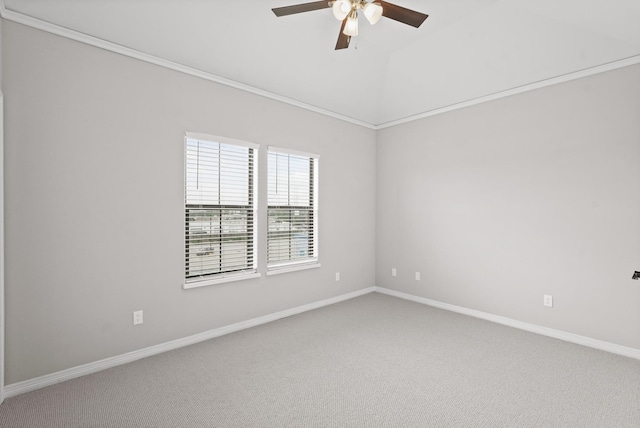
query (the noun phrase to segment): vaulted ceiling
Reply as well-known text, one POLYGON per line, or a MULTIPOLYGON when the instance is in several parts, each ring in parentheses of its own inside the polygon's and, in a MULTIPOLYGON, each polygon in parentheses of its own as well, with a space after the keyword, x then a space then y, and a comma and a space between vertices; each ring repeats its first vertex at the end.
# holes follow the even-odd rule
POLYGON ((120 45, 204 72, 223 81, 234 82, 246 88, 372 127, 380 127, 436 111, 569 75, 614 65, 640 62, 640 0, 396 0, 392 3, 428 14, 429 18, 418 29, 384 18, 373 27, 360 17, 360 34, 352 39, 349 49, 334 51, 340 25, 328 9, 277 18, 270 8, 307 2, 311 0, 4 0, 4 16, 21 22, 44 22, 120 45))

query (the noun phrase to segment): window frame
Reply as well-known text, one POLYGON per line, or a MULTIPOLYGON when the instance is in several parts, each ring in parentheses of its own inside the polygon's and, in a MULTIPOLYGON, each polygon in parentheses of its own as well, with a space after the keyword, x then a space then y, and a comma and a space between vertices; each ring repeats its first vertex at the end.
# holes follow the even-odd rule
MULTIPOLYGON (((186 132, 184 138, 183 152, 184 158, 183 216, 184 225, 183 244, 184 255, 183 262, 183 288, 187 289, 253 278, 262 276, 258 271, 258 193, 258 182, 259 144, 234 139, 226 137, 190 132, 186 132), (248 167, 247 188, 249 205, 217 204, 187 204, 188 183, 187 172, 187 140, 197 140, 248 148, 251 158, 248 167), (252 251, 251 266, 245 269, 232 271, 213 272, 201 275, 187 276, 189 259, 190 255, 189 250, 191 235, 189 234, 190 222, 189 210, 233 210, 234 208, 247 211, 247 229, 251 228, 251 233, 246 236, 251 238, 246 240, 248 251, 252 251)), ((222 235, 222 223, 220 223, 220 235, 222 235)))
MULTIPOLYGON (((269 205, 269 180, 267 180, 267 223, 266 244, 267 254, 265 255, 267 268, 267 275, 274 275, 294 271, 316 268, 320 268, 319 245, 319 218, 318 214, 319 200, 319 171, 320 157, 318 154, 279 147, 272 146, 268 146, 267 151, 267 176, 270 176, 269 165, 269 156, 271 153, 288 155, 309 158, 310 162, 309 183, 310 207, 290 205, 269 205), (272 209, 295 209, 296 207, 302 210, 307 210, 312 219, 311 230, 312 242, 309 246, 313 253, 313 256, 306 259, 272 263, 269 262, 269 242, 270 238, 269 223, 269 214, 272 209)), ((292 172, 288 169, 287 176, 292 172)))

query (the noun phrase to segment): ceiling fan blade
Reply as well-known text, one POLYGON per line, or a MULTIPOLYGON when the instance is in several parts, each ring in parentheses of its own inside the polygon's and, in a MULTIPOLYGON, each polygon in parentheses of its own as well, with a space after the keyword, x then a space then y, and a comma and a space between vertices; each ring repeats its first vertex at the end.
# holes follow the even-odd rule
POLYGON ((276 8, 271 9, 275 15, 279 17, 294 14, 312 11, 327 8, 329 7, 329 2, 326 0, 322 1, 318 1, 276 8))
POLYGON ((339 35, 335 48, 335 50, 345 49, 349 47, 349 45, 351 37, 343 33, 346 24, 347 18, 345 18, 342 22, 342 24, 340 30, 339 35))
POLYGON ((428 16, 429 15, 418 12, 384 1, 380 1, 383 9, 382 15, 386 17, 417 28, 425 21, 428 16))

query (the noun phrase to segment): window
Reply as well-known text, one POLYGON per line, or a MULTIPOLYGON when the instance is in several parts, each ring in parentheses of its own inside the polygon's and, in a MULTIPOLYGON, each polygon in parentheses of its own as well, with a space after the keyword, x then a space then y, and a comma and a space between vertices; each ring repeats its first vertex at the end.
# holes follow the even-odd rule
POLYGON ((257 145, 218 137, 187 133, 185 139, 185 289, 235 279, 243 279, 252 274, 256 277, 255 196, 255 160, 257 145))
POLYGON ((318 156, 270 147, 268 153, 268 221, 267 244, 267 264, 268 270, 283 268, 301 267, 312 264, 317 264, 318 256, 317 208, 318 204, 317 192, 318 156))

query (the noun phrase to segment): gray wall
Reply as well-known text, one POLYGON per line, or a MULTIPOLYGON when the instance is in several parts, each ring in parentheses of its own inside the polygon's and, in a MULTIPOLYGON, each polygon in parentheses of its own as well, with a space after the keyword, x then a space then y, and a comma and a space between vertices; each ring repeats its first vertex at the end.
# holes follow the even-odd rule
MULTIPOLYGON (((0 98, 0 192, 0 404, 4 399, 4 342, 4 318, 4 271, 4 259, 5 255, 4 244, 4 119, 4 97, 0 98)), ((2 19, 0 19, 0 94, 3 94, 2 61, 2 19)))
POLYGON ((377 285, 452 304, 640 349, 640 282, 630 280, 634 270, 640 268, 640 66, 636 65, 382 130, 377 134, 377 234, 376 279, 377 285), (554 308, 543 307, 543 294, 554 295, 554 308), (414 272, 421 271, 421 281, 414 280, 414 272), (392 266, 398 269, 398 277, 391 277, 392 266))
MULTIPOLYGON (((223 326, 372 286, 374 282, 375 184, 375 135, 374 131, 262 97, 169 70, 6 21, 3 26, 6 132, 6 276, 6 383, 9 384, 223 326), (259 187, 266 191, 266 146, 273 145, 320 154, 320 250, 321 268, 183 291, 183 139, 185 131, 226 136, 261 144, 259 187), (144 309, 144 325, 132 326, 132 311, 144 309), (341 282, 334 281, 339 270, 341 282)), ((264 238, 260 244, 260 270, 264 272, 264 238)), ((259 225, 263 239, 266 223, 263 214, 259 225)))
POLYGON ((375 132, 259 96, 209 82, 5 21, 2 27, 6 127, 6 380, 9 384, 374 285, 378 285, 445 302, 640 349, 640 284, 629 277, 640 261, 640 120, 640 66, 630 67, 375 132), (320 153, 320 247, 322 268, 183 291, 183 136, 185 131, 222 135, 262 144, 260 167, 264 179, 267 144, 320 153), (133 328, 131 311, 144 309, 145 324, 133 328), (542 294, 554 295, 555 308, 542 307, 542 294), (421 282, 414 281, 414 271, 422 272, 421 282), (399 270, 396 279, 390 276, 392 266, 399 270))

